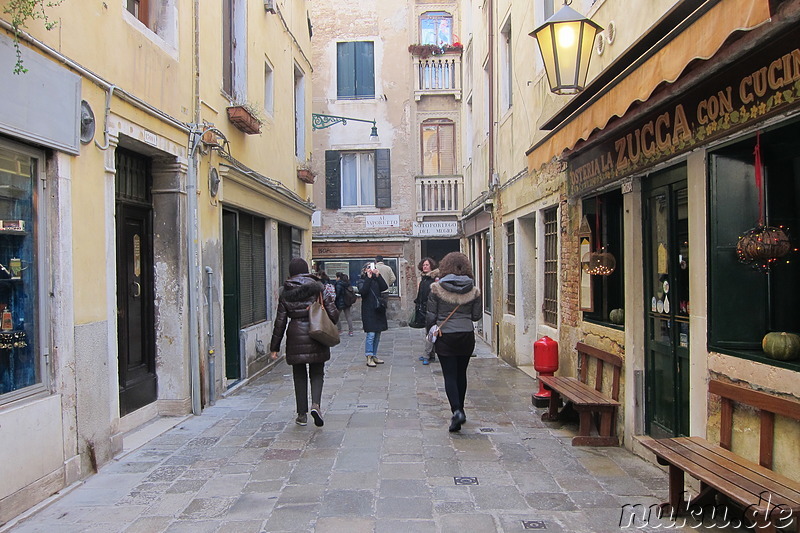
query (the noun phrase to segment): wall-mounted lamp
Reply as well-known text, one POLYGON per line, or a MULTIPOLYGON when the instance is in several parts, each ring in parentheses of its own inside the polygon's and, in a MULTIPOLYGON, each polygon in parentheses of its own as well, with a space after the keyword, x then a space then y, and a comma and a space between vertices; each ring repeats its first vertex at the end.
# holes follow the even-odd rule
POLYGON ((356 121, 360 122, 371 123, 372 125, 370 136, 370 140, 378 140, 378 134, 375 120, 370 120, 355 118, 338 116, 322 114, 312 113, 312 124, 313 130, 325 129, 339 123, 346 125, 348 121, 356 121))
POLYGON ((564 6, 529 35, 535 38, 538 42, 550 86, 551 92, 564 95, 575 94, 583 90, 596 33, 604 29, 568 6, 572 0, 564 0, 564 6))

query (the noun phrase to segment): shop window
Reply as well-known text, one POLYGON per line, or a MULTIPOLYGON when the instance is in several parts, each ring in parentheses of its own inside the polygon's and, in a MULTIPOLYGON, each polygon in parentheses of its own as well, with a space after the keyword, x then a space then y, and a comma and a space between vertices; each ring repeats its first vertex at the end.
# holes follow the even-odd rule
MULTIPOLYGON (((332 258, 318 259, 314 260, 314 270, 320 272, 325 272, 331 280, 335 280, 337 271, 349 275, 350 284, 355 287, 358 279, 365 264, 375 261, 375 256, 371 257, 351 258, 332 258)), ((399 296, 399 280, 398 259, 384 257, 383 262, 393 270, 397 279, 393 284, 389 286, 389 294, 399 296)))
POLYGON ((543 319, 544 323, 553 327, 557 327, 558 315, 558 231, 557 208, 555 207, 543 211, 544 233, 544 299, 542 308, 543 312, 543 319))
POLYGON ((506 224, 506 249, 507 255, 506 286, 507 295, 506 299, 507 305, 507 314, 515 314, 515 272, 516 268, 515 261, 515 241, 514 222, 506 224))
POLYGON ((391 183, 390 150, 386 149, 363 151, 342 151, 330 150, 326 151, 326 208, 331 209, 362 207, 375 207, 382 208, 391 207, 391 183))
POLYGON ((453 34, 452 30, 453 24, 453 16, 446 12, 425 12, 420 17, 420 44, 430 44, 440 46, 449 45, 453 45, 453 34))
MULTIPOLYGON (((797 311, 797 296, 800 292, 800 259, 797 252, 792 252, 772 265, 767 273, 738 262, 736 247, 739 237, 759 221, 759 193, 755 180, 754 151, 755 137, 733 145, 710 154, 709 281, 709 346, 712 350, 794 368, 800 368, 800 361, 780 363, 766 357, 761 350, 761 342, 765 334, 772 331, 800 334, 800 315, 797 311)), ((761 134, 761 150, 763 165, 763 212, 765 225, 786 227, 796 249, 800 232, 800 122, 761 134)))
POLYGON ((240 321, 243 326, 251 325, 266 320, 266 260, 265 219, 245 213, 239 213, 239 227, 238 231, 239 249, 239 263, 240 321))
POLYGON ((0 145, 0 395, 11 393, 42 383, 42 360, 45 347, 39 344, 40 330, 38 248, 45 237, 43 233, 44 229, 38 225, 39 202, 42 197, 39 190, 41 180, 39 178, 41 159, 33 155, 0 145))
POLYGON ((611 311, 624 308, 623 235, 623 197, 619 189, 608 193, 590 197, 583 200, 583 216, 591 232, 590 248, 597 250, 598 246, 614 256, 616 263, 615 270, 609 275, 595 275, 590 277, 591 289, 591 311, 584 311, 584 319, 622 325, 624 313, 615 313, 612 318, 611 311))
POLYGON ((455 124, 449 119, 430 119, 424 121, 421 126, 422 160, 422 174, 427 176, 440 175, 455 175, 455 124))
POLYGON ((337 42, 337 99, 370 99, 375 97, 374 54, 374 43, 370 41, 356 41, 352 42, 337 42))

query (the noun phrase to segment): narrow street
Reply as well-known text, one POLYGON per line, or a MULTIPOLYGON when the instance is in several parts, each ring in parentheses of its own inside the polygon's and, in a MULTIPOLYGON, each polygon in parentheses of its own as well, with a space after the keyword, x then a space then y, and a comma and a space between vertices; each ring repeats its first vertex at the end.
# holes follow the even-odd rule
MULTIPOLYGON (((392 328, 382 336, 379 354, 387 363, 368 369, 363 356, 363 331, 344 338, 328 364, 322 407, 325 426, 296 426, 291 374, 284 362, 220 400, 198 417, 185 418, 171 429, 108 464, 95 475, 6 527, 13 532, 206 532, 247 533, 297 531, 334 532, 481 532, 538 530, 603 533, 620 530, 621 507, 626 504, 648 506, 666 499, 667 477, 663 471, 622 448, 571 447, 570 439, 575 427, 545 427, 530 400, 535 380, 492 356, 487 346, 479 342, 477 357, 470 364, 466 414, 469 419, 459 434, 448 433, 449 414, 439 364, 423 366, 416 356, 422 349, 422 332, 406 328, 392 328)), ((641 530, 656 531, 658 524, 637 524, 641 530)))

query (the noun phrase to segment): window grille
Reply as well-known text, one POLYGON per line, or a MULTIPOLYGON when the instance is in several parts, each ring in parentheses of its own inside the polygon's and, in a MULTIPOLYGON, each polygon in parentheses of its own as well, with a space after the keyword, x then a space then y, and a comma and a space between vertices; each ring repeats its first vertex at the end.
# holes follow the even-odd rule
POLYGON ((555 207, 544 211, 544 245, 545 249, 544 264, 544 288, 543 319, 545 323, 551 326, 557 326, 558 314, 558 236, 557 209, 555 207))
POLYGON ((514 222, 506 224, 507 248, 507 314, 515 314, 515 243, 514 222))

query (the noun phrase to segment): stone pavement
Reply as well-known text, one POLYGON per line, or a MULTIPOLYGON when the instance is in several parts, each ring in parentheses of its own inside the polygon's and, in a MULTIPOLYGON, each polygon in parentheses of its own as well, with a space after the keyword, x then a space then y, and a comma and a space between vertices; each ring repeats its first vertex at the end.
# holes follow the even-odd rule
MULTIPOLYGON (((529 397, 536 389, 534 379, 494 357, 482 342, 470 366, 466 410, 468 420, 459 434, 448 433, 449 414, 439 363, 424 367, 417 358, 423 347, 422 331, 396 327, 383 334, 378 355, 387 363, 368 369, 363 354, 364 332, 343 339, 327 365, 323 402, 324 428, 296 426, 291 372, 284 362, 224 397, 198 417, 190 417, 135 450, 105 465, 99 472, 5 529, 16 532, 193 532, 347 532, 504 532, 532 530, 598 533, 620 530, 621 507, 626 504, 648 506, 666 499, 667 478, 664 471, 621 448, 571 447, 575 427, 544 426, 529 397)), ((676 531, 697 531, 689 527, 637 522, 641 532, 671 526, 676 531)))

